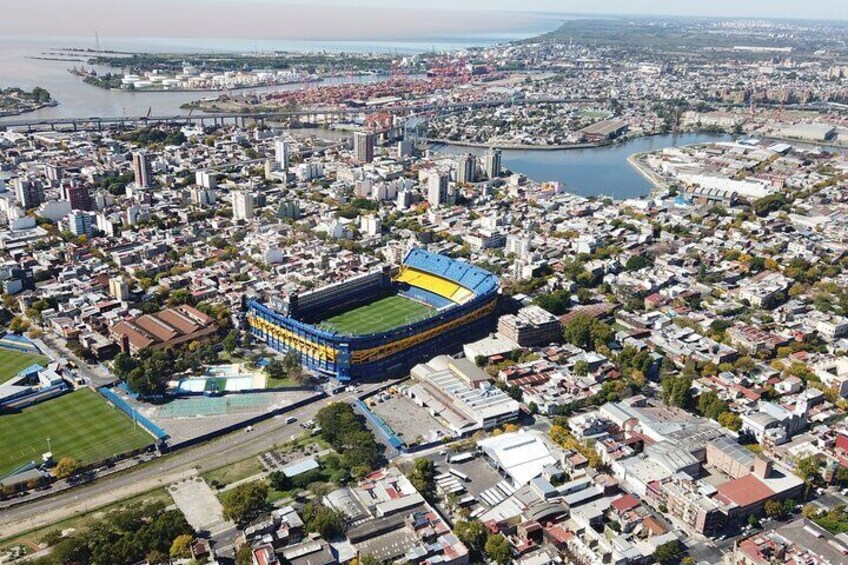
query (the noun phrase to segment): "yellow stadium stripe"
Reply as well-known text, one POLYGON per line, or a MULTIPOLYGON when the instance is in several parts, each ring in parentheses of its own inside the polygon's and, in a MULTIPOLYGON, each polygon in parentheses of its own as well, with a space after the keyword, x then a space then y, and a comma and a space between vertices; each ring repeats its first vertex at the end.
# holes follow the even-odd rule
POLYGON ((333 348, 316 343, 301 336, 289 330, 267 321, 260 317, 252 315, 248 317, 248 323, 252 326, 270 335, 290 348, 310 356, 315 359, 331 362, 336 362, 337 351, 333 348))
POLYGON ((351 364, 357 364, 377 361, 419 344, 438 335, 474 321, 492 313, 496 306, 496 300, 492 300, 482 307, 461 317, 417 334, 370 349, 351 352, 351 364))

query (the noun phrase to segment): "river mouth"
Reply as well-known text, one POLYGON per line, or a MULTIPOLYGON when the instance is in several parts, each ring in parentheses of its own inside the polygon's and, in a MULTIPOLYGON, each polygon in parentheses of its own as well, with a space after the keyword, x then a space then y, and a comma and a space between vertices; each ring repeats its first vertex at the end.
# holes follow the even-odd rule
MULTIPOLYGON (((502 165, 515 173, 520 173, 537 182, 554 181, 561 183, 567 192, 587 197, 605 196, 617 200, 644 197, 648 196, 654 187, 627 159, 634 154, 659 151, 664 148, 703 143, 712 143, 733 140, 729 134, 703 133, 683 133, 658 135, 633 139, 611 145, 587 148, 552 150, 516 149, 502 149, 502 165)), ((469 153, 480 156, 487 152, 484 148, 439 144, 432 146, 434 152, 450 155, 469 153)))

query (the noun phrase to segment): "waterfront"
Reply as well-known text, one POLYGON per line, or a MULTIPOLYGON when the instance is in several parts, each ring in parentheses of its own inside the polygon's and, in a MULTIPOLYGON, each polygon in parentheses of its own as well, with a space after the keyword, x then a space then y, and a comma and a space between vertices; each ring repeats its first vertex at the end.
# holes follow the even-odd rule
MULTIPOLYGON (((502 165, 514 172, 523 174, 536 181, 557 181, 565 185, 567 191, 584 196, 608 196, 618 200, 649 195, 654 186, 627 161, 632 154, 658 151, 666 147, 731 140, 730 136, 724 134, 688 133, 676 135, 670 134, 639 138, 608 146, 588 148, 546 151, 528 149, 518 150, 503 150, 502 165)), ((455 155, 466 153, 481 155, 487 151, 482 148, 447 145, 434 145, 434 151, 455 155)))
MULTIPOLYGON (((179 115, 188 113, 180 107, 185 103, 215 94, 194 92, 132 92, 101 89, 87 84, 67 71, 74 66, 84 66, 83 62, 34 59, 43 56, 45 52, 63 48, 91 49, 95 47, 93 37, 45 37, 5 36, 0 39, 0 87, 19 87, 29 90, 36 86, 47 89, 59 103, 57 107, 45 108, 26 115, 35 119, 100 116, 105 117, 142 116, 150 110, 153 115, 179 115)), ((564 17, 539 16, 524 30, 497 30, 484 34, 469 34, 396 40, 362 41, 337 40, 331 41, 234 39, 145 37, 122 38, 100 37, 101 48, 118 51, 169 53, 261 53, 274 51, 325 52, 375 52, 405 55, 434 50, 456 50, 507 42, 533 36, 555 28, 564 17)), ((243 90, 238 92, 291 90, 319 84, 329 85, 352 81, 373 82, 385 79, 381 76, 330 78, 320 83, 299 83, 243 90)))

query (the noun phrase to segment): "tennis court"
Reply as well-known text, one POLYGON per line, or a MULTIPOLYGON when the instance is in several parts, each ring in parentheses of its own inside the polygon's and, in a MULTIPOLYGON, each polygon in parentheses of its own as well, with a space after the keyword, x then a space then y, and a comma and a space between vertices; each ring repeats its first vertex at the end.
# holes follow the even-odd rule
POLYGON ((436 310, 432 307, 416 301, 411 300, 402 296, 394 295, 370 303, 324 320, 318 325, 323 329, 347 335, 361 335, 381 332, 413 323, 432 316, 436 310))
POLYGON ((158 418, 179 418, 203 416, 215 416, 231 414, 247 411, 251 411, 256 408, 270 405, 274 400, 274 395, 254 394, 245 394, 241 395, 231 395, 220 397, 209 397, 187 398, 172 401, 160 407, 158 418))

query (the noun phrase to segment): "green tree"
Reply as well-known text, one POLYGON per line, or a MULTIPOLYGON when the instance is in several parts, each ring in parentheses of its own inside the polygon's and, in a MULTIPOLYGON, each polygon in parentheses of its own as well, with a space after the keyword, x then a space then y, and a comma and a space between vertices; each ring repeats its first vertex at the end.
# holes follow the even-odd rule
POLYGON ((228 354, 232 354, 236 349, 238 345, 239 341, 239 331, 234 329, 229 332, 222 341, 222 347, 228 354))
POLYGON ((326 539, 332 539, 340 536, 344 533, 346 524, 343 513, 314 502, 305 506, 302 511, 302 516, 306 530, 310 532, 316 532, 326 539))
POLYGON ((261 512, 266 506, 266 500, 268 493, 268 487, 264 482, 256 481, 239 485, 230 491, 225 497, 223 503, 223 512, 225 519, 230 520, 239 524, 245 524, 258 517, 261 512))
POLYGON ((435 484, 434 479, 436 474, 435 470, 435 466, 433 462, 425 458, 417 458, 414 463, 414 466, 409 475, 409 479, 413 486, 424 496, 428 498, 433 496, 435 492, 435 484))
POLYGON ((482 554, 485 545, 487 541, 488 532, 483 524, 477 520, 460 520, 455 523, 454 532, 460 541, 473 553, 478 555, 482 554))
POLYGON ((173 558, 177 559, 182 558, 189 558, 192 556, 191 551, 191 544, 193 540, 193 536, 189 534, 183 534, 174 538, 169 551, 169 555, 173 558))
POLYGON ((253 550, 252 546, 248 543, 244 543, 238 550, 235 555, 235 559, 236 565, 253 565, 253 550))
POLYGON ((662 565, 667 565, 675 563, 680 560, 683 548, 679 541, 675 539, 659 546, 656 549, 652 556, 654 561, 662 565))
POLYGON ((54 476, 59 479, 64 479, 69 477, 75 473, 79 468, 79 462, 72 457, 66 456, 60 459, 53 471, 54 476))
POLYGON ((783 506, 779 501, 775 500, 767 500, 764 505, 764 509, 766 516, 774 518, 780 517, 783 513, 783 506))
POLYGON ((818 482, 821 478, 820 472, 821 462, 813 455, 809 455, 798 460, 795 467, 795 471, 798 476, 803 479, 808 486, 818 482))
POLYGON ((511 547, 508 540, 503 536, 499 534, 490 534, 487 539, 484 548, 484 552, 487 557, 499 565, 505 565, 512 560, 512 554, 511 547))

